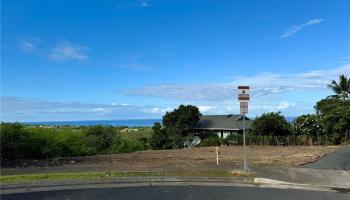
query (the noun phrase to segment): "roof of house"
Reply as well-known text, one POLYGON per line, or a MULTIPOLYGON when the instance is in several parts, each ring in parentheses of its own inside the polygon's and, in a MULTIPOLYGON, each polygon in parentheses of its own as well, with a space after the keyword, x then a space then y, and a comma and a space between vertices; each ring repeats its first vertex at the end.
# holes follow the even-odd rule
MULTIPOLYGON (((243 128, 243 120, 242 115, 202 115, 199 121, 194 128, 195 129, 201 129, 220 130, 242 130, 243 128)), ((245 117, 245 126, 246 128, 250 128, 252 122, 249 118, 245 117)))

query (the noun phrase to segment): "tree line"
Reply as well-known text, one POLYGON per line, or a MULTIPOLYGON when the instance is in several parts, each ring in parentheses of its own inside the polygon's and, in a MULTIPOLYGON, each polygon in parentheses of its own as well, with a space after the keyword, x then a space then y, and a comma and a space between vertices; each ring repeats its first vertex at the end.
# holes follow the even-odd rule
MULTIPOLYGON (((252 124, 251 129, 247 131, 247 136, 246 138, 247 144, 262 145, 328 145, 349 144, 350 140, 349 136, 350 132, 350 102, 349 98, 350 90, 350 78, 340 74, 338 82, 334 80, 327 86, 335 93, 317 102, 315 106, 315 113, 311 114, 301 115, 289 123, 280 112, 273 112, 265 113, 255 118, 252 124)), ((178 148, 183 147, 184 141, 191 140, 191 132, 194 126, 198 121, 201 115, 197 107, 189 105, 186 106, 182 105, 179 108, 165 114, 163 118, 163 127, 160 123, 156 123, 153 127, 154 132, 151 144, 154 149, 161 149, 178 148)), ((243 144, 243 139, 242 134, 229 135, 227 138, 222 139, 216 134, 205 134, 199 146, 207 146, 228 145, 243 144)))

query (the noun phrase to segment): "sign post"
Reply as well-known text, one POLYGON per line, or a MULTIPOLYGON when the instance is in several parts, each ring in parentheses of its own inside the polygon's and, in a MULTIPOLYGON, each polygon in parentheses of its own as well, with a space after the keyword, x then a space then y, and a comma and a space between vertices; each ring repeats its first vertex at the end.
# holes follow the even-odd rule
POLYGON ((248 86, 238 86, 238 100, 240 103, 240 114, 242 115, 243 119, 243 157, 244 165, 243 163, 244 173, 248 172, 247 171, 247 167, 246 150, 245 131, 245 114, 249 113, 248 112, 248 103, 250 99, 250 87, 248 86))

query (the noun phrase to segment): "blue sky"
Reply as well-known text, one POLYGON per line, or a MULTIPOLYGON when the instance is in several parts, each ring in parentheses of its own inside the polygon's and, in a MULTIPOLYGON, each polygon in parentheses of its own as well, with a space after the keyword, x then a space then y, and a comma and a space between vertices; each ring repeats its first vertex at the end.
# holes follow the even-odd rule
POLYGON ((37 0, 18 1, 6 0, 1 2, 1 121, 30 121, 157 118, 181 104, 192 104, 198 106, 203 114, 221 114, 238 113, 239 109, 236 99, 236 85, 249 84, 252 89, 252 99, 249 105, 249 115, 253 116, 272 111, 280 111, 287 116, 294 116, 306 113, 312 113, 315 102, 332 93, 325 87, 331 79, 336 79, 340 73, 350 75, 350 2, 346 0, 289 0, 193 1, 121 0, 89 1, 43 1, 37 0))

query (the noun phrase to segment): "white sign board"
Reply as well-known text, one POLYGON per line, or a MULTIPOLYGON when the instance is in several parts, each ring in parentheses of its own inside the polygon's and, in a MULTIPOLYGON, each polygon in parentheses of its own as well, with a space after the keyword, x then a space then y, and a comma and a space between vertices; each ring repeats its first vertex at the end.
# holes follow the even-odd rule
POLYGON ((240 114, 243 115, 248 113, 248 102, 240 102, 240 114))

